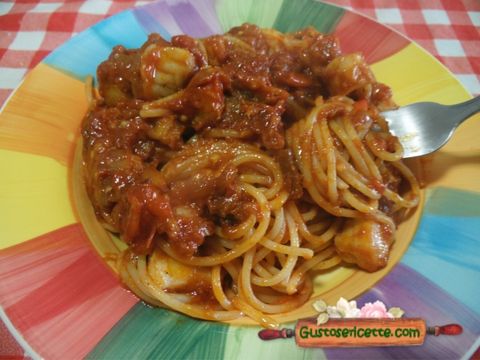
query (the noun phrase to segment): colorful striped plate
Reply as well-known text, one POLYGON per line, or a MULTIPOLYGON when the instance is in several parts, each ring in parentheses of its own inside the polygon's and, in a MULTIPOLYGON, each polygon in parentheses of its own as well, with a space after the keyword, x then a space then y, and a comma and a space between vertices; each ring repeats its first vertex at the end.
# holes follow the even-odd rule
MULTIPOLYGON (((76 36, 52 53, 30 73, 0 113, 0 315, 0 356, 26 356, 34 358, 219 358, 327 358, 331 359, 352 358, 468 358, 480 344, 480 268, 478 257, 480 250, 480 118, 470 120, 461 127, 447 146, 434 155, 412 163, 418 175, 426 184, 421 207, 400 229, 393 256, 387 269, 372 275, 343 267, 316 280, 316 294, 332 303, 340 297, 355 298, 359 304, 379 299, 389 306, 401 306, 408 316, 424 318, 429 325, 460 323, 464 330, 461 336, 428 337, 422 347, 343 349, 301 349, 291 340, 264 343, 257 337, 258 327, 239 324, 221 324, 195 320, 167 310, 148 307, 121 286, 100 255, 114 245, 108 236, 91 217, 91 210, 85 200, 78 174, 79 158, 76 154, 80 122, 86 109, 83 80, 107 57, 114 45, 136 47, 144 42, 148 33, 157 32, 167 38, 180 33, 200 37, 223 32, 246 21, 287 32, 311 25, 323 32, 336 32, 344 52, 363 51, 378 80, 392 86, 396 102, 401 105, 419 101, 434 101, 451 105, 471 97, 447 69, 417 45, 393 31, 367 18, 334 6, 311 0, 167 0, 126 11, 101 22, 76 36)), ((309 303, 285 321, 313 314, 309 303)))

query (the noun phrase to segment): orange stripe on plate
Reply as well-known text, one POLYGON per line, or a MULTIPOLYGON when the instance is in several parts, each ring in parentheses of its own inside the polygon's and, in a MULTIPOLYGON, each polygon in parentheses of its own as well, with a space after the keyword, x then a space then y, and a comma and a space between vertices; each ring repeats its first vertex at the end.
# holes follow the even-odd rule
POLYGON ((79 126, 87 108, 84 87, 82 82, 44 64, 38 64, 28 75, 12 97, 0 115, 0 148, 50 157, 57 160, 64 165, 68 163, 73 154, 75 139, 79 133, 79 126))
POLYGON ((0 301, 11 321, 25 339, 43 358, 80 358, 85 356, 100 340, 138 301, 136 297, 121 287, 117 279, 93 250, 81 225, 73 224, 4 250, 0 251, 0 301))

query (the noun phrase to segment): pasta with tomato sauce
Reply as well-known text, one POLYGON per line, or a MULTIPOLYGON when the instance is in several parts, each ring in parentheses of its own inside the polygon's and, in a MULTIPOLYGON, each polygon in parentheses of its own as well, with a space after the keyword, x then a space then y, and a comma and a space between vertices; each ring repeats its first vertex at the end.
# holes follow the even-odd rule
POLYGON ((387 263, 397 224, 418 202, 419 186, 411 171, 402 162, 402 148, 397 138, 393 136, 380 112, 395 107, 390 89, 377 81, 360 53, 342 54, 336 38, 309 28, 286 34, 245 23, 224 34, 195 39, 187 35, 174 36, 168 41, 153 33, 138 50, 117 46, 97 70, 98 87, 89 80, 87 94, 90 106, 82 125, 84 169, 86 188, 98 219, 109 231, 117 233, 129 247, 116 257, 115 265, 123 283, 147 303, 167 307, 196 318, 221 321, 250 317, 264 326, 276 326, 272 314, 285 314, 298 308, 313 295, 312 273, 329 270, 346 261, 370 272, 383 268, 387 263))

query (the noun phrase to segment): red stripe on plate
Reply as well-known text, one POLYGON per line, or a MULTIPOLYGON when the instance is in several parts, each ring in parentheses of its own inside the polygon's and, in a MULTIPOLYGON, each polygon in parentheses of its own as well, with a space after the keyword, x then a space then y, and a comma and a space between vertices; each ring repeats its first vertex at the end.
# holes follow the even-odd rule
POLYGON ((105 265, 92 248, 81 224, 73 224, 10 248, 0 251, 0 301, 10 319, 25 339, 42 357, 53 358, 77 358, 85 356, 112 327, 138 301, 136 297, 121 287, 115 276, 105 265))
POLYGON ((22 348, 10 333, 5 324, 0 320, 0 360, 5 359, 24 359, 24 352, 22 348))
POLYGON ((399 51, 409 44, 410 41, 388 28, 370 19, 351 12, 346 12, 335 29, 335 33, 339 38, 343 53, 350 53, 359 51, 363 53, 368 63, 375 63, 399 51))

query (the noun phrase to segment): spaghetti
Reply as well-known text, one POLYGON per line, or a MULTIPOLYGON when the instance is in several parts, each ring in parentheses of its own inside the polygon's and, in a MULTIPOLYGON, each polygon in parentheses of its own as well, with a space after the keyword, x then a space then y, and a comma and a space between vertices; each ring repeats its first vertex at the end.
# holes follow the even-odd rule
POLYGON ((377 82, 360 54, 342 55, 335 38, 310 28, 287 34, 246 24, 225 33, 199 40, 181 34, 168 41, 153 33, 141 48, 130 50, 117 46, 97 70, 98 90, 87 80, 87 95, 90 105, 82 127, 86 187, 97 216, 108 230, 117 233, 129 247, 114 260, 120 278, 134 293, 149 303, 170 308, 196 318, 225 321, 247 316, 264 326, 276 326, 272 314, 285 314, 298 308, 309 299, 313 291, 312 274, 332 268, 343 262, 353 263, 370 272, 386 266, 397 223, 418 203, 419 187, 411 171, 401 162, 402 146, 390 133, 380 111, 394 106, 389 88, 377 82))

